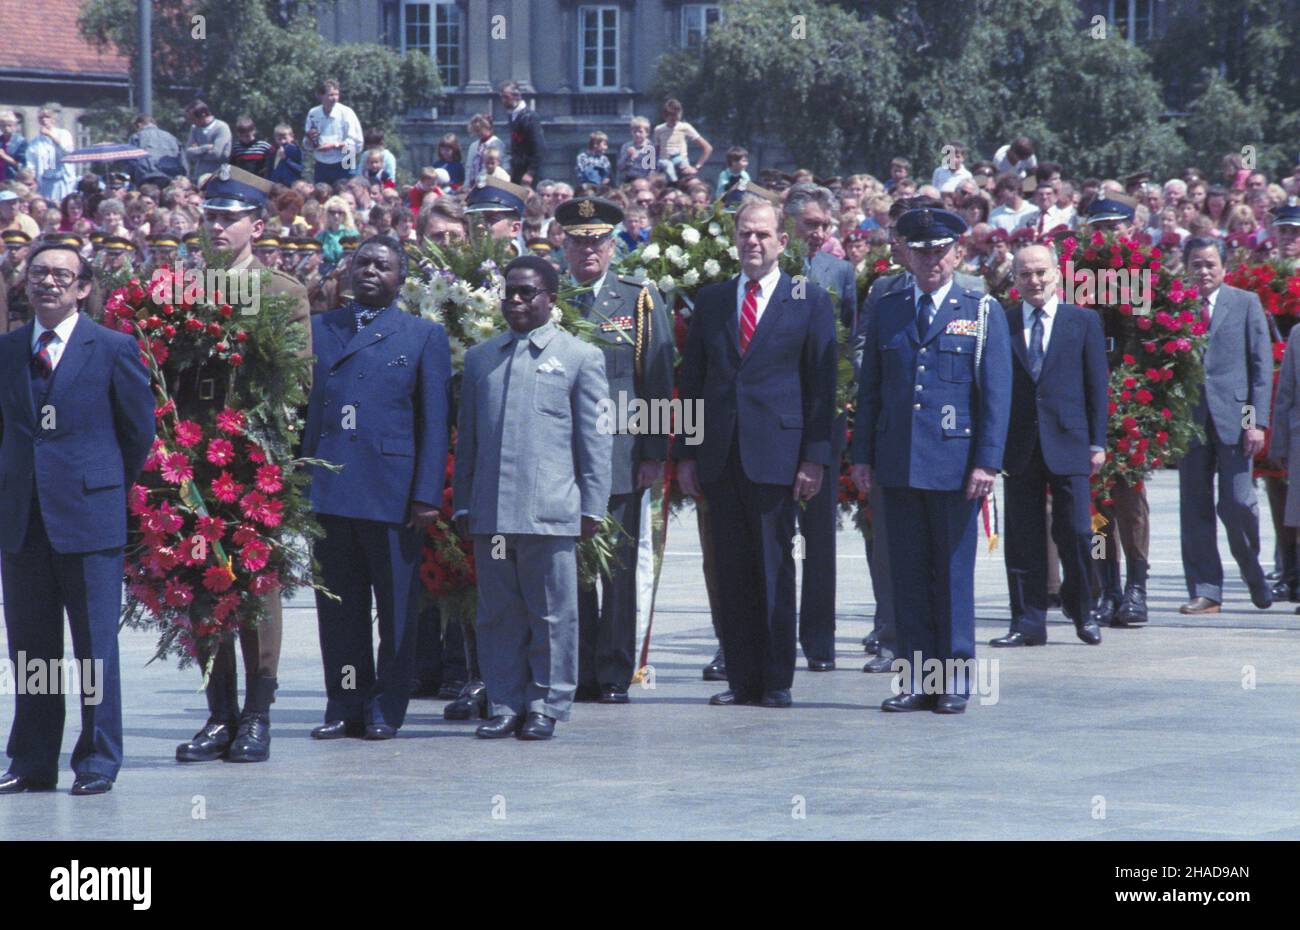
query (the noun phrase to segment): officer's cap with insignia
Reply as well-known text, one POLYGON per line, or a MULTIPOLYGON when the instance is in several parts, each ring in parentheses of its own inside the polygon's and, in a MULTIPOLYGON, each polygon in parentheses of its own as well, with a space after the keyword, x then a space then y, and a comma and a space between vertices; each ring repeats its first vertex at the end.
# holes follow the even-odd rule
POLYGON ((276 236, 264 234, 253 241, 253 247, 261 249, 278 249, 280 245, 280 240, 276 236))
POLYGON ((79 250, 83 248, 85 244, 85 240, 78 234, 71 232, 66 232, 62 233, 54 233, 42 237, 42 241, 59 245, 70 246, 79 250))
POLYGON ((17 247, 25 246, 31 242, 31 238, 29 234, 19 229, 9 229, 3 231, 0 237, 5 245, 17 247))
POLYGON ((323 252, 322 244, 319 241, 309 237, 298 240, 298 249, 305 252, 323 252))
POLYGON ((343 251, 350 252, 356 251, 360 244, 360 237, 356 235, 351 235, 340 238, 339 245, 343 251))
POLYGON ((938 249, 952 244, 962 235, 966 233, 969 227, 963 218, 957 214, 946 210, 928 207, 906 211, 898 219, 895 225, 896 233, 905 243, 909 249, 938 249))
POLYGON ((1272 214, 1272 225, 1277 226, 1300 226, 1300 205, 1284 205, 1275 209, 1272 214))
POLYGON ((568 200, 560 204, 555 211, 555 219, 568 235, 580 237, 601 237, 609 235, 617 225, 623 221, 624 215, 623 211, 617 204, 601 198, 589 196, 580 196, 568 200))
POLYGON ((1110 197, 1100 197, 1093 200, 1088 209, 1086 219, 1088 223, 1111 221, 1131 221, 1134 216, 1134 207, 1131 203, 1127 203, 1116 196, 1110 197))
POLYGON ((90 235, 89 240, 92 246, 99 247, 103 241, 104 235, 102 232, 96 231, 90 235))
POLYGON ((239 213, 264 208, 272 186, 270 182, 235 166, 223 165, 210 175, 202 190, 204 197, 202 209, 239 213))
POLYGON ((203 237, 201 232, 195 230, 186 233, 181 237, 184 244, 188 246, 201 246, 203 237))
POLYGON ((101 249, 106 252, 125 252, 134 251, 135 247, 131 240, 124 237, 112 235, 104 236, 101 246, 101 249))
POLYGON ((495 212, 511 212, 522 218, 526 208, 526 203, 531 192, 526 188, 488 176, 483 187, 477 188, 466 197, 464 213, 495 212))
POLYGON ((156 234, 149 237, 148 242, 151 247, 168 248, 175 248, 180 244, 180 240, 176 236, 169 234, 156 234))

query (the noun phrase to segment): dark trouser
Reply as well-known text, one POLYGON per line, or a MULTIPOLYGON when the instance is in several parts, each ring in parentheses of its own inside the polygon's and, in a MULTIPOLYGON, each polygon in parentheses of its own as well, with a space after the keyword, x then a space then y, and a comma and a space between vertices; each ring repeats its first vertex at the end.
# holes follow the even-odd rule
POLYGON ((314 550, 325 587, 341 598, 341 603, 316 593, 319 631, 327 695, 326 720, 401 727, 407 709, 413 675, 420 586, 418 571, 423 535, 406 526, 324 514, 317 515, 325 536, 316 542, 314 550), (377 664, 373 644, 371 610, 373 593, 378 609, 379 646, 377 664))
POLYGON ((579 686, 628 688, 636 668, 637 571, 642 499, 645 491, 610 496, 608 512, 627 531, 614 551, 615 564, 612 578, 601 577, 599 605, 596 588, 578 591, 579 625, 579 686))
POLYGON ((795 568, 792 550, 796 510, 789 485, 756 484, 745 475, 735 441, 720 480, 702 486, 711 511, 711 533, 720 594, 719 624, 730 689, 745 697, 756 697, 767 691, 788 689, 792 686, 796 656, 795 568))
POLYGON ((875 612, 873 620, 873 632, 882 650, 897 655, 897 639, 890 557, 890 544, 888 534, 888 524, 883 490, 878 482, 873 482, 868 495, 868 505, 871 510, 872 537, 867 541, 866 550, 875 603, 875 612))
POLYGON ((331 184, 336 181, 349 179, 355 176, 357 170, 344 168, 341 162, 329 164, 315 160, 313 170, 313 179, 315 183, 324 183, 331 184))
POLYGON ((830 469, 823 469, 823 477, 820 489, 803 510, 795 509, 799 531, 803 538, 803 577, 799 611, 799 641, 807 660, 833 661, 835 657, 836 530, 838 502, 838 473, 831 474, 830 469))
POLYGON ((1223 569, 1218 550, 1214 485, 1217 474, 1218 492, 1217 513, 1225 528, 1230 550, 1247 585, 1256 592, 1266 583, 1259 561, 1260 548, 1258 503, 1251 473, 1251 462, 1239 445, 1229 445, 1220 441, 1212 422, 1206 425, 1207 440, 1190 448, 1179 463, 1181 552, 1189 597, 1204 597, 1222 603, 1223 569))
POLYGON ((1052 507, 1051 532, 1064 567, 1064 582, 1060 588, 1063 606, 1080 621, 1086 619, 1094 604, 1089 565, 1090 515, 1089 477, 1085 475, 1055 475, 1047 469, 1036 443, 1030 461, 1022 472, 1004 479, 1007 534, 1005 558, 1012 617, 1010 630, 1034 638, 1045 637, 1048 588, 1048 552, 1044 544, 1047 534, 1046 489, 1051 487, 1052 507))
MULTIPOLYGON (((921 694, 924 665, 929 660, 965 660, 974 658, 974 568, 980 501, 967 501, 964 491, 941 491, 886 487, 884 491, 885 508, 891 528, 891 568, 896 610, 899 656, 912 664, 910 679, 904 675, 903 690, 921 694)), ((969 695, 969 676, 961 676, 959 692, 969 695)))
POLYGON ((1263 478, 1275 536, 1275 569, 1283 575, 1283 580, 1293 580, 1286 577, 1288 573, 1294 573, 1294 568, 1289 563, 1294 559, 1286 554, 1287 547, 1295 548, 1296 543, 1296 529, 1285 525, 1285 506, 1288 486, 1286 478, 1270 475, 1263 478))
POLYGON ((1100 575, 1096 580, 1096 589, 1101 596, 1111 596, 1117 600, 1122 596, 1119 565, 1119 552, 1122 547, 1124 556, 1130 565, 1148 560, 1149 544, 1149 507, 1145 491, 1136 489, 1120 480, 1110 492, 1113 503, 1108 506, 1098 502, 1098 509, 1108 522, 1101 531, 1105 540, 1105 559, 1093 560, 1100 575))
POLYGON ((66 609, 81 686, 81 732, 72 753, 71 767, 77 775, 101 775, 115 780, 122 764, 123 750, 118 640, 124 567, 122 548, 75 554, 59 554, 52 549, 37 501, 33 500, 25 539, 20 550, 0 553, 0 575, 3 581, 8 649, 17 691, 13 723, 7 746, 11 772, 26 778, 56 780, 65 716, 64 686, 71 684, 67 675, 59 674, 64 654, 63 616, 66 609), (29 674, 28 665, 37 661, 47 672, 43 686, 29 674), (44 693, 23 693, 36 683, 44 693))
POLYGON ((706 498, 695 500, 695 507, 697 523, 697 530, 702 552, 702 568, 715 638, 721 643, 720 618, 722 603, 717 575, 712 538, 712 519, 706 498))
POLYGON ((436 687, 449 683, 464 683, 467 679, 466 661, 460 618, 450 617, 443 623, 438 604, 428 604, 420 611, 416 644, 416 677, 422 685, 436 687))

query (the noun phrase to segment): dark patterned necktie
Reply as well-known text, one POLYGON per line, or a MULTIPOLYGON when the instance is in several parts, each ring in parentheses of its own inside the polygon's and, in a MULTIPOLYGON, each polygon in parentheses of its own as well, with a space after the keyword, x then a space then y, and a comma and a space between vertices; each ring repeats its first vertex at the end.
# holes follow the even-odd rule
POLYGON ((38 402, 45 396, 53 371, 52 357, 49 348, 56 334, 53 330, 44 330, 38 338, 37 350, 31 358, 31 377, 34 397, 38 402))
POLYGON ((1035 308, 1033 315, 1034 320, 1031 329, 1028 351, 1031 375, 1036 382, 1039 378, 1041 373, 1045 353, 1044 346, 1045 329, 1044 324, 1044 308, 1035 308))
POLYGON ((368 307, 358 304, 354 304, 354 311, 356 322, 356 331, 358 333, 376 319, 386 308, 374 308, 368 307))

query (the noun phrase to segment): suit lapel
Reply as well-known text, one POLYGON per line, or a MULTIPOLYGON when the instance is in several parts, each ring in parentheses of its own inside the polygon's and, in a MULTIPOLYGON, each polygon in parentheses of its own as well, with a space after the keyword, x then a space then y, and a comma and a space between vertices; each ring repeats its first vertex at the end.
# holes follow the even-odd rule
POLYGON ((739 313, 736 301, 741 278, 737 277, 730 282, 730 288, 727 293, 728 298, 725 307, 727 311, 724 315, 724 330, 728 345, 738 365, 743 360, 739 348, 739 313))
POLYGON ((948 291, 942 306, 936 307, 936 312, 926 335, 925 343, 932 341, 939 333, 943 332, 949 322, 955 318, 960 306, 959 297, 955 295, 956 288, 954 284, 948 291))
POLYGON ((791 287, 790 279, 783 272, 779 278, 775 289, 764 310, 742 361, 752 356, 761 343, 765 341, 772 330, 778 327, 780 323, 779 317, 784 311, 790 295, 791 287))
POLYGON ((29 321, 17 330, 21 335, 20 340, 11 342, 10 355, 6 369, 11 372, 7 387, 19 407, 34 429, 35 423, 35 402, 32 392, 31 378, 29 372, 32 337, 35 322, 29 321))
POLYGON ((1058 357, 1066 350, 1061 347, 1065 340, 1073 340, 1075 335, 1075 321, 1072 315, 1067 313, 1065 309, 1068 305, 1062 303, 1058 303, 1052 329, 1052 333, 1047 348, 1039 378, 1040 381, 1045 378, 1058 357))
MULTIPOLYGON (((335 367, 360 350, 380 343, 396 330, 397 316, 402 312, 395 304, 384 310, 367 326, 349 337, 342 353, 335 362, 335 367)), ((344 320, 354 320, 351 314, 344 314, 344 320)))
POLYGON ((1234 312, 1235 301, 1231 300, 1233 296, 1226 286, 1221 285, 1215 303, 1208 334, 1211 339, 1220 327, 1225 316, 1229 315, 1234 312))
POLYGON ((1011 342, 1014 354, 1026 372, 1030 371, 1023 324, 1023 310, 1020 304, 1016 302, 1014 308, 1009 305, 1005 308, 1011 335, 1011 342))
POLYGON ((79 314, 78 318, 53 377, 47 397, 48 403, 56 408, 60 399, 70 391, 78 375, 93 352, 96 332, 99 326, 84 314, 79 314))

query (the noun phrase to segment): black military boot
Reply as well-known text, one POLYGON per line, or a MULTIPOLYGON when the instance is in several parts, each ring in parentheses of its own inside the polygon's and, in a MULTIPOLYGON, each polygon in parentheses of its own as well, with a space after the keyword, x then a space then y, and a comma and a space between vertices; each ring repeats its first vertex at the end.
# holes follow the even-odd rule
POLYGON ((485 684, 481 678, 478 657, 476 631, 473 622, 463 621, 462 624, 468 680, 456 698, 444 708, 444 719, 451 720, 488 719, 488 698, 485 684))
POLYGON ((1119 568, 1117 559, 1102 559, 1099 566, 1100 595, 1097 606, 1090 615, 1102 626, 1113 626, 1122 598, 1119 577, 1119 568))
POLYGON ((1114 623, 1120 625, 1142 624, 1148 622, 1148 613, 1145 590, 1148 573, 1149 563, 1145 560, 1135 560, 1128 563, 1128 575, 1124 597, 1115 615, 1114 623))
POLYGON ((178 762, 202 762, 219 760, 225 756, 234 738, 238 713, 237 682, 232 650, 227 646, 221 649, 214 660, 208 684, 205 691, 210 713, 207 723, 191 740, 177 747, 176 758, 178 762))
POLYGON ((246 685, 246 697, 244 710, 240 717, 236 735, 227 755, 227 760, 231 762, 263 762, 269 758, 271 737, 270 733, 269 712, 277 686, 277 678, 259 676, 249 680, 246 685))
POLYGON ((1286 542, 1279 540, 1278 545, 1281 563, 1281 575, 1272 588, 1272 596, 1275 601, 1300 601, 1300 563, 1298 559, 1297 545, 1295 541, 1286 542))

